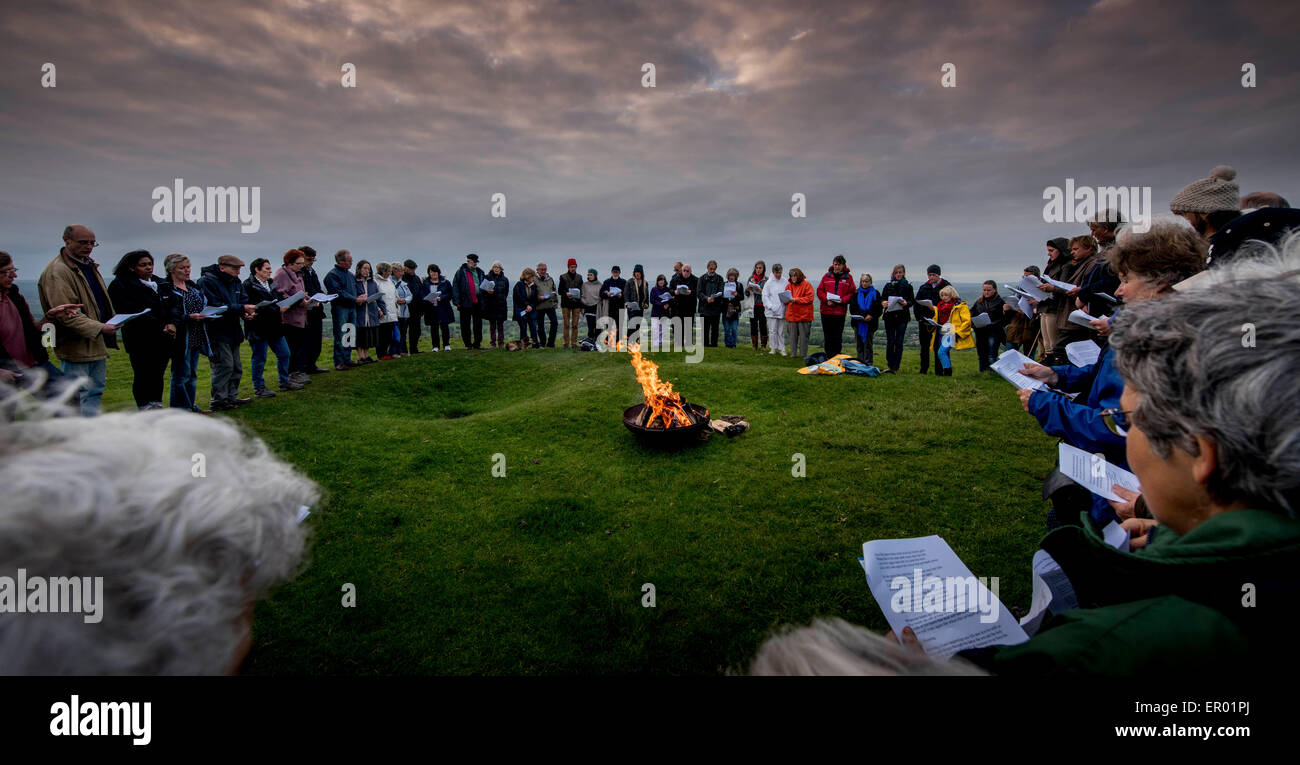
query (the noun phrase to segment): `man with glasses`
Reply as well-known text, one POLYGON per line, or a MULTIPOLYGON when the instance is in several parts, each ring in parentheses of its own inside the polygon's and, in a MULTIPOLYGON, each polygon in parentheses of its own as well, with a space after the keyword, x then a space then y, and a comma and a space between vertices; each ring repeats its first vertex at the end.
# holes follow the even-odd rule
POLYGON ((63 233, 64 246, 59 253, 45 268, 38 281, 38 291, 43 310, 48 313, 58 306, 73 304, 82 306, 79 312, 59 314, 55 319, 55 353, 60 360, 65 374, 86 379, 79 392, 80 411, 83 416, 94 416, 98 414, 106 384, 108 347, 116 347, 116 326, 104 322, 114 315, 105 283, 90 255, 98 243, 92 230, 85 226, 75 224, 66 227, 63 233))

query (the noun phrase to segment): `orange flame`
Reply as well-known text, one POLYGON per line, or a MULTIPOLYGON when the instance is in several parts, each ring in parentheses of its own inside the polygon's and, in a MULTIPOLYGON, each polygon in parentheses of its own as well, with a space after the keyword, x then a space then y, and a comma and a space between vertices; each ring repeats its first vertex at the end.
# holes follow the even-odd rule
POLYGON ((690 426, 691 420, 684 407, 682 397, 673 390, 672 384, 659 379, 657 365, 641 356, 639 343, 629 343, 628 348, 638 381, 642 388, 646 407, 650 411, 644 427, 653 427, 656 421, 664 428, 690 426))

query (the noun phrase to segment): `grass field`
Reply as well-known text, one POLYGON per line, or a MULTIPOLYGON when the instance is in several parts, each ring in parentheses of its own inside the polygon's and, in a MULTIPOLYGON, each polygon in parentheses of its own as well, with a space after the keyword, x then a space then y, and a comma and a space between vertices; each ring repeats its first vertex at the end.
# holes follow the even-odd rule
MULTIPOLYGON (((883 631, 887 626, 856 561, 865 540, 938 534, 946 539, 976 576, 999 576, 1002 600, 1021 609, 1030 602, 1030 558, 1044 530, 1040 483, 1053 464, 1053 443, 1021 409, 1011 387, 995 375, 977 373, 973 351, 955 353, 955 377, 917 376, 918 350, 908 349, 901 374, 874 378, 798 375, 798 362, 741 349, 707 349, 700 364, 685 364, 680 354, 656 354, 662 377, 713 414, 744 414, 753 428, 734 440, 721 436, 679 453, 660 453, 639 446, 620 423, 622 409, 641 400, 628 355, 561 351, 429 353, 316 377, 308 389, 249 404, 230 415, 325 487, 328 496, 307 521, 315 534, 310 567, 258 608, 246 674, 711 674, 744 667, 765 635, 776 626, 830 614, 883 631), (356 585, 356 607, 341 607, 343 584, 356 585), (655 585, 657 606, 642 607, 642 584, 655 585), (806 477, 791 476, 796 453, 806 458, 806 477), (504 455, 506 477, 491 474, 496 454, 504 455)), ((106 409, 130 409, 130 363, 119 351, 110 358, 106 409)), ((200 404, 207 405, 207 363, 201 362, 200 404)), ((244 395, 252 390, 245 344, 244 395)))

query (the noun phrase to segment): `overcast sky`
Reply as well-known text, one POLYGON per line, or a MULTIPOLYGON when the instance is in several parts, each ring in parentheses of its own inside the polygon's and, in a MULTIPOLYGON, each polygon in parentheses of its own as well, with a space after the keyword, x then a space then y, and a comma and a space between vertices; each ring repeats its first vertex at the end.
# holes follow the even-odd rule
POLYGON ((23 279, 34 279, 58 249, 64 224, 87 223, 103 244, 94 256, 107 270, 129 249, 187 253, 201 266, 224 253, 277 259, 289 246, 312 244, 328 262, 339 247, 370 260, 412 259, 453 268, 474 250, 485 264, 500 258, 513 281, 522 267, 546 259, 557 272, 569 256, 600 270, 642 262, 652 278, 677 259, 749 267, 758 257, 820 274, 836 252, 882 281, 895 261, 906 263, 914 280, 934 261, 955 281, 1009 277, 1042 258, 1045 238, 1086 232, 1086 226, 1043 222, 1043 190, 1073 177, 1079 185, 1151 186, 1154 208, 1167 213, 1172 193, 1223 163, 1236 167, 1243 192, 1273 190, 1297 202, 1296 128, 1300 125, 1300 4, 1247 2, 764 2, 753 0, 539 2, 287 1, 242 4, 160 0, 9 3, 0 20, 1 248, 15 255, 23 279), (261 187, 260 232, 242 235, 236 223, 154 223, 152 191, 178 178, 188 185, 261 187), (791 217, 791 194, 807 196, 807 218, 791 217), (506 194, 507 217, 491 217, 492 194, 506 194), (1255 64, 1258 87, 1242 88, 1242 64, 1255 64), (642 88, 642 64, 655 64, 657 88, 642 88), (956 88, 941 87, 942 65, 956 65, 956 88), (343 64, 356 66, 356 88, 341 87, 343 64), (42 88, 42 66, 55 64, 56 88, 42 88))

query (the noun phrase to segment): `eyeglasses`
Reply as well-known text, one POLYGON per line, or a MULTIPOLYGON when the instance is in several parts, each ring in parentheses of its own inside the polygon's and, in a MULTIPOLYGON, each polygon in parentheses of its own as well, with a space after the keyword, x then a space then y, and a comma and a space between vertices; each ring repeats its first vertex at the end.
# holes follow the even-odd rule
POLYGON ((1126 437, 1129 425, 1128 421, 1128 417, 1133 412, 1125 412, 1118 408, 1107 408, 1100 412, 1103 422, 1108 430, 1119 437, 1126 437))
POLYGON ((17 273, 18 269, 15 267, 10 267, 5 269, 0 269, 0 276, 5 276, 17 273))

